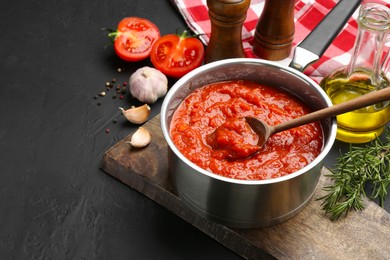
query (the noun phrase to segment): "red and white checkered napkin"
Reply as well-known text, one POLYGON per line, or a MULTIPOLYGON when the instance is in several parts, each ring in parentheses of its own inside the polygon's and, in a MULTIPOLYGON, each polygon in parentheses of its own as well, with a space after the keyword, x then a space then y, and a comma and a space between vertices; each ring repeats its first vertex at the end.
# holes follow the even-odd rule
MULTIPOLYGON (((305 70, 306 74, 318 82, 330 72, 342 65, 347 65, 349 62, 355 39, 357 32, 357 26, 358 8, 337 37, 319 60, 305 70)), ((307 36, 323 18, 336 4, 339 0, 297 0, 295 6, 295 33, 293 43, 293 48, 307 36)), ((210 37, 211 27, 206 0, 173 0, 191 30, 198 34, 202 34, 201 39, 207 46, 210 37)), ((257 22, 263 8, 265 0, 252 0, 243 26, 242 33, 243 44, 246 57, 255 57, 252 50, 252 45, 257 22)), ((370 0, 386 5, 390 7, 389 0, 370 0)))

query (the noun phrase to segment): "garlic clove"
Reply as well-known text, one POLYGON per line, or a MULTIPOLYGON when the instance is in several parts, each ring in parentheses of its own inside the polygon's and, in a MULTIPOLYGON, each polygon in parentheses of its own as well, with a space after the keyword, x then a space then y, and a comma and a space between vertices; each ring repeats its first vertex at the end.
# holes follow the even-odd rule
POLYGON ((139 148, 147 146, 151 141, 152 138, 150 133, 147 129, 143 127, 139 127, 137 131, 132 135, 130 142, 126 142, 129 143, 134 147, 139 148))
POLYGON ((146 104, 143 105, 138 107, 136 107, 132 106, 132 107, 126 110, 120 107, 119 108, 122 112, 122 113, 126 118, 129 121, 136 124, 141 124, 147 121, 150 114, 150 107, 146 104))

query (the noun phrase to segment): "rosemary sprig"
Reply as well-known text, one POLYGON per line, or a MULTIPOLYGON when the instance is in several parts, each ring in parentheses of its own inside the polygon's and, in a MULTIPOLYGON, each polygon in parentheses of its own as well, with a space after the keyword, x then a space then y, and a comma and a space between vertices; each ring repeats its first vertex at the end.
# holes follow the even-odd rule
POLYGON ((388 192, 388 188, 390 184, 390 126, 385 129, 385 142, 378 138, 374 140, 368 145, 364 147, 350 145, 350 151, 340 156, 336 165, 336 170, 330 170, 331 174, 325 176, 332 179, 333 184, 322 188, 328 193, 317 200, 323 200, 322 205, 323 209, 329 215, 331 220, 336 220, 343 215, 347 215, 350 210, 360 210, 364 209, 363 201, 363 197, 367 197, 379 200, 379 204, 382 208, 388 192), (365 191, 365 187, 372 184, 372 190, 368 197, 365 191))

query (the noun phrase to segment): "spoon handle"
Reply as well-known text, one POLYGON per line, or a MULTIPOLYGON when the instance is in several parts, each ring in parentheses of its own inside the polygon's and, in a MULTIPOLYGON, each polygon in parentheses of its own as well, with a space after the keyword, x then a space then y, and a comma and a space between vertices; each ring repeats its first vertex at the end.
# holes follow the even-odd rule
POLYGON ((368 106, 376 104, 382 102, 390 100, 390 87, 386 87, 386 88, 372 92, 363 95, 348 101, 335 105, 319 110, 280 124, 274 126, 274 133, 275 133, 317 121, 325 118, 334 116, 348 112, 368 106))

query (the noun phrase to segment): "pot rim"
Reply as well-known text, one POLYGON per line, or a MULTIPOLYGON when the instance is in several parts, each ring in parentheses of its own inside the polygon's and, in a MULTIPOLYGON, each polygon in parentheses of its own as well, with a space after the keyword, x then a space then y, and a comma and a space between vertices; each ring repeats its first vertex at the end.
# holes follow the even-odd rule
POLYGON ((337 129, 336 117, 331 117, 331 125, 328 138, 324 144, 321 152, 314 160, 304 167, 293 173, 280 177, 263 180, 245 180, 229 178, 210 172, 198 166, 183 155, 177 148, 171 139, 166 121, 167 108, 173 96, 181 86, 195 76, 199 72, 228 64, 245 63, 258 63, 267 65, 273 67, 277 67, 300 78, 301 80, 305 81, 315 88, 321 95, 328 106, 332 106, 332 102, 322 88, 312 79, 296 69, 271 61, 254 58, 230 58, 209 63, 201 66, 186 74, 175 83, 168 92, 163 101, 161 109, 160 117, 163 135, 169 147, 175 154, 178 157, 186 164, 193 169, 209 177, 222 181, 230 183, 246 185, 264 185, 281 182, 294 178, 307 172, 319 164, 329 152, 335 142, 337 129))

